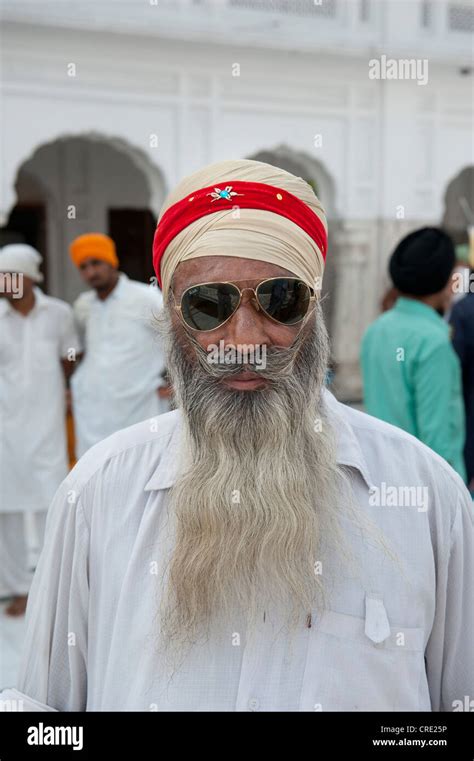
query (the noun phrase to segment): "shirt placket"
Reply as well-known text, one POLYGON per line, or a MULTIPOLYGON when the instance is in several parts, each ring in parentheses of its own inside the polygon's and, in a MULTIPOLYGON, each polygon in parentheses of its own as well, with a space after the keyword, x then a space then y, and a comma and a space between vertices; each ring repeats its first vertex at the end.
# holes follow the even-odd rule
POLYGON ((264 640, 264 625, 263 620, 258 629, 245 643, 242 659, 236 703, 235 707, 236 711, 258 711, 261 707, 261 696, 258 689, 259 679, 259 673, 261 669, 261 659, 258 655, 264 640))
MULTIPOLYGON (((23 336, 21 343, 23 353, 22 358, 22 364, 21 383, 25 392, 32 378, 32 353, 34 350, 32 332, 32 321, 30 316, 20 318, 23 320, 22 328, 23 336)), ((26 393, 24 393, 22 398, 26 398, 26 393)))

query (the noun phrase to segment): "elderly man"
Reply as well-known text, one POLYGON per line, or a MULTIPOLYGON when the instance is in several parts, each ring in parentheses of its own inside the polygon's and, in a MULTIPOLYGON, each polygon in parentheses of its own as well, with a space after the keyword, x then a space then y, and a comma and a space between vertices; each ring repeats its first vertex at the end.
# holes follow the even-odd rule
POLYGON ((7 615, 19 616, 25 611, 27 596, 33 575, 32 570, 42 545, 47 509, 58 487, 68 472, 65 413, 65 382, 71 373, 80 347, 74 324, 71 307, 58 299, 46 295, 35 285, 44 279, 40 271, 41 255, 29 245, 12 243, 0 250, 0 538, 0 597, 9 596, 13 598, 6 609, 7 615))
POLYGON ((158 396, 158 389, 162 382, 164 363, 160 342, 152 328, 153 317, 163 305, 159 289, 129 279, 125 274, 118 271, 119 264, 114 243, 110 237, 99 233, 91 233, 77 237, 70 246, 71 258, 91 290, 80 295, 74 305, 75 318, 85 346, 85 356, 72 380, 72 398, 75 423, 76 453, 78 457, 94 444, 116 431, 167 410, 169 405, 158 396))
POLYGON ((180 409, 115 434, 87 453, 58 491, 49 516, 49 541, 40 562, 29 604, 27 640, 18 687, 3 694, 34 710, 226 710, 349 710, 456 710, 457 703, 473 693, 472 502, 460 478, 445 461, 407 433, 339 404, 323 386, 329 348, 318 297, 327 246, 324 210, 306 181, 261 162, 239 160, 214 164, 183 180, 164 204, 155 237, 154 261, 167 303, 162 327, 168 337, 169 364, 180 409))

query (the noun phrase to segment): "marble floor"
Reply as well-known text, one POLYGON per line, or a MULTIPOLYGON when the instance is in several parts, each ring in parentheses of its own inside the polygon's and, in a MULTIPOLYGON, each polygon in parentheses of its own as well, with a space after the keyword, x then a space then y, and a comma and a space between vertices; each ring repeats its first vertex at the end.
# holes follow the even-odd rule
POLYGON ((5 609, 8 603, 8 600, 0 600, 0 690, 6 687, 12 687, 16 686, 17 675, 19 666, 21 652, 25 631, 25 616, 15 618, 5 615, 5 609))

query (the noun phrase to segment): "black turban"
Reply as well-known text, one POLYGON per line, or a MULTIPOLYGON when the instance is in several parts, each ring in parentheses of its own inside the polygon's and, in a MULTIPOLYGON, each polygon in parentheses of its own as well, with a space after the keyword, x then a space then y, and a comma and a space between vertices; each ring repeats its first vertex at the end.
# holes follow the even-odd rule
POLYGON ((418 230, 405 237, 398 245, 390 258, 389 267, 390 275, 395 286, 400 292, 410 295, 423 296, 434 294, 442 290, 447 284, 455 264, 455 250, 454 245, 450 237, 440 229, 427 227, 418 230))

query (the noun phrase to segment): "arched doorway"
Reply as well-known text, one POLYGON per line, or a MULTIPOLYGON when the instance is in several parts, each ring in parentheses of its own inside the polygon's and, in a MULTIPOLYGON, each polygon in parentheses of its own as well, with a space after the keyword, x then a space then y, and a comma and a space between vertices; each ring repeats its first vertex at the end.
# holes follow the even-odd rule
POLYGON ((64 136, 41 146, 18 169, 15 185, 17 203, 10 213, 7 224, 0 232, 0 244, 16 241, 25 241, 38 248, 44 257, 45 291, 72 303, 84 286, 68 255, 69 244, 79 234, 94 231, 110 234, 116 243, 120 261, 120 269, 133 278, 147 282, 153 274, 151 260, 151 246, 157 215, 166 192, 165 183, 161 172, 144 152, 116 137, 108 137, 95 132, 73 136, 64 136))
POLYGON ((322 163, 303 151, 297 151, 285 145, 281 145, 273 149, 264 149, 248 157, 250 159, 264 162, 277 167, 301 177, 311 185, 322 202, 329 220, 337 219, 335 182, 322 163))

